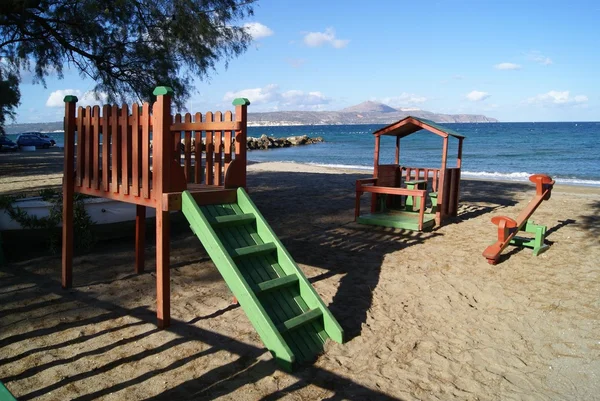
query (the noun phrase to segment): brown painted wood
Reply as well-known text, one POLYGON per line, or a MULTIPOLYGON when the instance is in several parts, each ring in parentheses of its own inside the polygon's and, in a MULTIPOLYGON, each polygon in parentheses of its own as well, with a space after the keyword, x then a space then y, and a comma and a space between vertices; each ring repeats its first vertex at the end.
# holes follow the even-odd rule
POLYGON ((109 191, 109 182, 110 160, 110 145, 111 141, 110 122, 111 108, 108 104, 103 106, 102 125, 102 187, 104 191, 109 191))
POLYGON ((174 157, 173 153, 173 141, 170 128, 171 124, 170 108, 171 104, 171 95, 159 95, 153 107, 153 189, 157 203, 156 214, 156 266, 157 288, 157 316, 159 328, 167 328, 170 324, 170 233, 169 212, 164 212, 162 194, 170 191, 170 184, 172 161, 174 157))
MULTIPOLYGON (((219 186, 223 185, 223 162, 222 158, 223 148, 222 131, 213 131, 214 149, 214 168, 213 166, 214 174, 214 184, 219 186)), ((214 121, 218 122, 222 122, 222 113, 219 111, 214 114, 214 121)))
POLYGON ((83 120, 84 129, 83 132, 83 139, 85 156, 84 157, 84 170, 82 171, 83 179, 83 186, 91 187, 92 183, 91 178, 92 178, 93 164, 93 135, 92 130, 91 117, 92 111, 91 106, 87 106, 85 110, 85 114, 83 120))
POLYGON ((75 113, 76 109, 76 102, 65 102, 64 131, 63 186, 62 247, 62 256, 61 283, 63 288, 72 288, 73 249, 73 219, 74 173, 75 151, 74 146, 76 125, 77 125, 75 113))
MULTIPOLYGON (((206 159, 206 164, 205 185, 213 185, 214 181, 213 162, 214 152, 213 131, 206 131, 206 149, 205 153, 206 159)), ((213 122, 213 116, 212 112, 207 112, 205 115, 205 122, 213 122)))
MULTIPOLYGON (((214 186, 209 186, 195 185, 188 188, 192 196, 199 206, 230 203, 236 202, 237 198, 236 189, 225 189, 214 186)), ((172 192, 163 194, 163 211, 176 211, 181 210, 181 192, 172 192)))
POLYGON ((150 111, 150 107, 149 103, 145 102, 142 107, 142 113, 140 117, 142 133, 141 137, 142 153, 142 164, 141 179, 142 177, 141 188, 142 196, 147 199, 151 198, 151 183, 150 168, 151 164, 150 153, 150 122, 151 118, 150 111))
POLYGON ((144 271, 145 259, 145 251, 146 211, 146 207, 142 205, 136 205, 136 212, 135 255, 135 271, 138 275, 144 271))
POLYGON ((230 166, 229 170, 233 170, 234 165, 239 166, 235 168, 235 174, 228 174, 226 186, 231 187, 237 186, 246 188, 247 184, 247 172, 246 168, 247 164, 247 105, 237 105, 235 109, 235 121, 239 124, 239 128, 235 130, 235 156, 234 161, 230 166))
MULTIPOLYGON (((203 145, 202 132, 201 130, 194 131, 195 139, 195 146, 194 153, 195 157, 194 166, 194 183, 199 184, 203 182, 202 156, 202 149, 203 145)), ((198 123, 202 122, 202 113, 196 113, 194 118, 194 122, 198 123)))
POLYGON ((111 189, 112 193, 118 193, 119 187, 120 156, 120 138, 118 130, 119 108, 113 104, 111 112, 111 168, 112 172, 111 189))
POLYGON ((170 127, 171 131, 212 131, 235 130, 239 130, 243 129, 243 125, 237 121, 234 122, 210 121, 207 119, 203 122, 193 122, 189 123, 181 122, 176 122, 170 127))
MULTIPOLYGON (((181 136, 182 130, 172 130, 170 132, 173 138, 173 156, 177 163, 181 165, 181 136)), ((174 116, 174 125, 182 122, 182 117, 179 113, 174 116)))
POLYGON ((100 138, 101 134, 100 127, 101 118, 100 113, 100 107, 95 105, 92 109, 92 128, 91 130, 93 138, 93 148, 92 152, 93 156, 92 184, 93 188, 98 189, 100 184, 101 177, 100 176, 100 158, 101 154, 100 147, 100 138))
MULTIPOLYGON (((233 131, 229 130, 224 132, 224 157, 223 162, 224 166, 223 168, 224 172, 224 176, 226 176, 230 165, 233 159, 233 152, 234 152, 232 140, 232 132, 233 131)), ((224 115, 224 120, 227 122, 231 122, 233 119, 233 115, 231 111, 227 111, 224 115)))
POLYGON ((129 134, 129 114, 128 105, 124 104, 122 106, 119 120, 120 130, 119 134, 121 138, 121 189, 125 195, 129 194, 129 183, 131 160, 131 138, 129 134))
MULTIPOLYGON (((80 187, 75 185, 74 187, 76 192, 92 196, 102 197, 113 200, 125 202, 127 203, 138 204, 150 207, 156 207, 156 200, 152 198, 154 196, 154 192, 151 189, 150 194, 150 198, 146 198, 139 196, 135 196, 131 194, 127 195, 121 192, 119 187, 119 192, 113 192, 111 187, 111 191, 107 192, 102 189, 97 190, 93 188, 80 187)), ((131 186, 130 189, 131 192, 131 186)))
POLYGON ((75 161, 76 165, 75 170, 75 184, 81 186, 83 181, 83 171, 84 167, 83 163, 84 157, 84 145, 83 130, 84 132, 83 118, 85 114, 85 109, 79 105, 76 120, 77 127, 76 128, 77 134, 76 157, 75 161))
POLYGON ((132 195, 136 196, 140 196, 140 179, 142 164, 141 139, 140 124, 139 113, 140 115, 140 106, 135 102, 132 106, 132 110, 130 119, 131 139, 131 183, 132 195))
MULTIPOLYGON (((191 174, 192 164, 192 131, 185 131, 184 136, 184 173, 187 182, 193 182, 191 174)), ((186 123, 192 123, 192 117, 190 113, 186 113, 184 119, 186 123)))

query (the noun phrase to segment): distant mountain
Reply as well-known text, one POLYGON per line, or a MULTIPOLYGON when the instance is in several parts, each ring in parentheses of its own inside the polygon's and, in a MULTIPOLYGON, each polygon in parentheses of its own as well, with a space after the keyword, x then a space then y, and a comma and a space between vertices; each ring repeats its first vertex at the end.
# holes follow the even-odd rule
MULTIPOLYGON (((248 126, 273 126, 296 125, 329 125, 374 124, 390 124, 406 117, 411 116, 428 119, 440 123, 478 123, 497 122, 499 120, 482 115, 470 114, 443 114, 412 108, 402 108, 396 109, 384 104, 370 101, 366 101, 357 105, 345 108, 339 111, 287 111, 248 113, 248 126)), ((58 122, 15 124, 6 126, 6 133, 15 134, 28 131, 42 131, 46 132, 59 131, 63 130, 63 121, 58 122)))
POLYGON ((399 111, 385 104, 371 101, 366 101, 357 105, 345 108, 339 111, 346 113, 366 113, 375 112, 384 113, 394 112, 399 111))

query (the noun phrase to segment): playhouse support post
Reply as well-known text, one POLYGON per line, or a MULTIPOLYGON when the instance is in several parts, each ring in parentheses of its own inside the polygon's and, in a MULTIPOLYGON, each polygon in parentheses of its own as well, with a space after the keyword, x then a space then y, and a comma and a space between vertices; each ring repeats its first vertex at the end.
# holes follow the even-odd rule
POLYGON ((171 168, 173 157, 173 143, 170 135, 171 115, 171 97, 173 93, 172 89, 167 87, 157 87, 153 93, 158 98, 153 107, 153 190, 156 201, 156 268, 157 290, 157 313, 158 327, 162 329, 167 328, 170 324, 170 225, 168 207, 163 206, 163 194, 170 191, 170 184, 171 168))
MULTIPOLYGON (((373 178, 378 178, 379 176, 379 162, 380 142, 380 138, 379 136, 375 136, 375 140, 374 161, 374 173, 373 178)), ((378 197, 376 193, 372 193, 371 196, 371 213, 372 213, 376 212, 377 208, 377 199, 378 197)))
POLYGON ((246 170, 247 160, 247 106, 250 105, 250 101, 245 98, 237 98, 232 103, 235 107, 235 120, 240 123, 242 129, 235 131, 235 163, 239 166, 245 166, 235 171, 240 176, 235 178, 235 182, 246 189, 247 185, 247 174, 246 170))
POLYGON ((63 197, 62 238, 62 276, 61 283, 63 288, 70 288, 72 284, 73 246, 73 222, 74 208, 73 204, 74 200, 74 141, 76 122, 75 111, 76 113, 76 104, 78 100, 76 96, 65 96, 64 100, 65 104, 64 134, 63 197))
POLYGON ((145 241, 146 219, 146 207, 142 205, 136 205, 136 217, 135 240, 135 273, 139 274, 144 271, 145 260, 145 256, 144 252, 145 248, 145 241))
POLYGON ((443 143, 442 160, 438 190, 438 207, 435 219, 436 225, 440 226, 446 214, 448 206, 448 201, 447 196, 445 193, 445 183, 447 163, 448 140, 448 136, 443 137, 443 143))

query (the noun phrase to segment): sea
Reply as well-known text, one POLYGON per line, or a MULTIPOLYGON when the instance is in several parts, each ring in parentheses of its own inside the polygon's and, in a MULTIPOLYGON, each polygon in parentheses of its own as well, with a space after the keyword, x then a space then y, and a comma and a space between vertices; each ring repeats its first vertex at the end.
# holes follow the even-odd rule
MULTIPOLYGON (((558 184, 591 186, 600 187, 600 122, 522 122, 518 123, 464 123, 442 124, 466 137, 463 144, 462 176, 466 178, 512 181, 526 181, 531 174, 542 173, 550 175, 558 184)), ((323 138, 323 143, 295 147, 248 151, 249 161, 266 162, 271 161, 304 163, 322 166, 350 168, 373 171, 374 138, 373 132, 385 125, 328 125, 248 127, 248 136, 259 137, 264 134, 277 138, 304 135, 323 138)), ((442 138, 425 131, 420 131, 401 140, 400 163, 407 166, 422 167, 437 167, 441 166, 442 138)), ((393 163, 395 151, 395 138, 383 136, 381 147, 381 163, 393 163)), ((451 137, 447 165, 455 167, 458 141, 451 137)), ((62 146, 63 132, 47 133, 56 140, 58 146, 62 146)))

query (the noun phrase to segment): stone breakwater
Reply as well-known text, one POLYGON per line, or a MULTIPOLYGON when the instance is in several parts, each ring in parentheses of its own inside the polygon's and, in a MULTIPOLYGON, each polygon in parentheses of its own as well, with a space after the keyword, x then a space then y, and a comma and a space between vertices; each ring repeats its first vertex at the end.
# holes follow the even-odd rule
MULTIPOLYGON (((312 144, 324 142, 323 137, 318 137, 312 138, 305 135, 286 137, 280 138, 270 137, 264 134, 260 138, 251 137, 247 137, 247 149, 250 150, 281 148, 312 144)), ((195 138, 191 138, 191 151, 194 152, 196 147, 195 138)), ((185 143, 183 138, 181 141, 181 151, 185 151, 185 143)), ((205 151, 205 140, 203 137, 202 147, 201 151, 205 151)), ((149 147, 152 149, 152 140, 149 147)))

